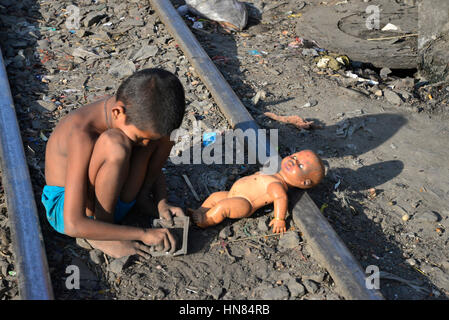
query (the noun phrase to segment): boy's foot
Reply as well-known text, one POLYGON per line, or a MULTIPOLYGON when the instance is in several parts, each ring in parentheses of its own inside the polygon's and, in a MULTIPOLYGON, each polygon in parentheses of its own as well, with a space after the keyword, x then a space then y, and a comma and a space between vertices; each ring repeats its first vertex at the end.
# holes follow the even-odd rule
POLYGON ((93 248, 97 249, 114 258, 120 258, 126 256, 137 254, 136 247, 134 241, 106 241, 90 240, 86 240, 93 248))

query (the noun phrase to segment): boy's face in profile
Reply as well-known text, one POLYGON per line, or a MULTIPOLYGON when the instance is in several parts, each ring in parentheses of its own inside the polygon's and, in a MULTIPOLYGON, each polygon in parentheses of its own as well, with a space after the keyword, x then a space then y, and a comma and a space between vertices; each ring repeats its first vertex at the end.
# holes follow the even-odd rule
POLYGON ((124 105, 119 104, 112 108, 113 118, 114 116, 115 120, 118 130, 119 129, 136 145, 145 147, 149 145, 150 141, 154 140, 158 140, 162 138, 162 135, 156 132, 148 130, 142 130, 138 128, 133 124, 128 121, 127 116, 125 112, 124 105))

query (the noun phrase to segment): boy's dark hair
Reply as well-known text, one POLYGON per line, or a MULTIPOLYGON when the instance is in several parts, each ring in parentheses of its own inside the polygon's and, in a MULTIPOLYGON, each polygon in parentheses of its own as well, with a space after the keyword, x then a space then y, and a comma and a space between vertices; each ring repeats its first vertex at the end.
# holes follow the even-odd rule
POLYGON ((117 91, 116 98, 125 104, 125 112, 129 122, 141 130, 152 130, 164 136, 169 134, 174 130, 180 127, 185 111, 185 96, 183 87, 178 78, 170 72, 159 68, 142 69, 135 73, 122 82, 117 91))

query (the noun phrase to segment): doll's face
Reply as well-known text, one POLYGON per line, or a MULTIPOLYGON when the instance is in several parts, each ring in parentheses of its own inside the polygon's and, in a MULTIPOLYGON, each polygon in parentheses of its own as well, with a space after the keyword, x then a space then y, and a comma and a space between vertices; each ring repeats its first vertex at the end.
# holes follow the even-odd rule
POLYGON ((304 189, 307 189, 316 186, 321 181, 324 176, 324 166, 320 158, 311 150, 303 150, 287 157, 282 160, 281 167, 282 175, 286 178, 287 182, 293 186, 304 189))

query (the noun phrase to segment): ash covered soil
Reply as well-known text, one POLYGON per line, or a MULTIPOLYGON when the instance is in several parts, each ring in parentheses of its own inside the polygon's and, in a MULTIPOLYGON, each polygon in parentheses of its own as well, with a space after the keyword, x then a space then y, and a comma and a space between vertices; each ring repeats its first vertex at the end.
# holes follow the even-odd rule
MULTIPOLYGON (((241 33, 227 32, 213 22, 203 21, 203 29, 191 29, 203 47, 262 128, 279 130, 279 150, 282 157, 305 148, 316 150, 327 164, 326 178, 319 186, 308 192, 363 268, 374 264, 382 271, 380 289, 386 299, 447 299, 449 290, 449 258, 447 253, 449 220, 448 195, 447 105, 448 86, 424 84, 411 72, 388 72, 362 65, 341 66, 339 70, 317 67, 320 55, 332 53, 314 49, 312 39, 301 40, 296 27, 312 7, 336 4, 307 1, 303 9, 300 1, 247 1, 250 14, 248 27, 241 33), (280 115, 296 115, 315 123, 315 129, 303 130, 269 119, 264 112, 280 115), (360 79, 347 75, 349 70, 360 79)), ((182 128, 190 130, 194 121, 201 120, 202 126, 220 131, 230 128, 210 94, 147 1, 27 1, 19 2, 0 0, 1 43, 39 211, 55 296, 62 299, 342 299, 329 274, 317 262, 289 215, 287 220, 289 232, 282 237, 272 235, 267 226, 272 208, 261 210, 249 218, 236 221, 227 221, 218 226, 204 230, 191 226, 189 238, 189 255, 176 257, 113 259, 53 231, 46 220, 40 197, 45 182, 43 174, 45 142, 58 120, 70 111, 107 94, 113 94, 122 80, 137 70, 149 67, 161 67, 173 72, 179 77, 186 90, 187 110, 182 128), (66 267, 77 264, 81 272, 80 290, 68 290, 66 267), (72 13, 65 10, 71 3, 79 6, 81 18, 79 29, 67 29, 65 22, 72 13)), ((235 180, 258 170, 256 165, 178 165, 168 162, 165 168, 169 189, 169 200, 175 205, 196 208, 199 204, 181 175, 186 174, 202 201, 212 192, 229 188, 235 180)), ((1 196, 0 235, 0 299, 18 298, 14 269, 3 191, 1 196)), ((127 224, 150 224, 141 212, 131 212, 127 224)), ((186 22, 191 28, 193 21, 185 16, 186 22)), ((184 3, 175 0, 176 7, 184 3)))

